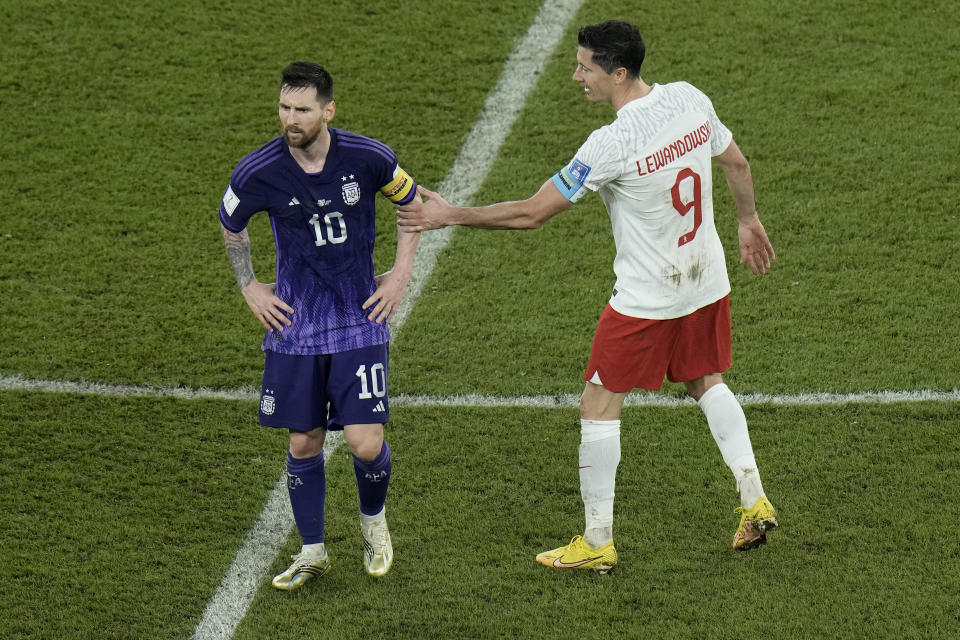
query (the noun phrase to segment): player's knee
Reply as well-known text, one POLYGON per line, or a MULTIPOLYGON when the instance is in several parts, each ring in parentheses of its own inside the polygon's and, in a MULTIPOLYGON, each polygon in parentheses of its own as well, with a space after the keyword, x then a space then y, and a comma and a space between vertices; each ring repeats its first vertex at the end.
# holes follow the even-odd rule
POLYGON ((362 429, 351 429, 350 432, 345 434, 345 439, 353 455, 363 461, 373 461, 380 455, 383 445, 383 429, 371 427, 362 429))
POLYGON ((355 444, 350 447, 353 455, 359 459, 368 462, 375 460, 380 454, 382 450, 383 442, 382 438, 371 439, 367 439, 360 443, 355 444))
POLYGON ((688 394, 695 399, 699 400, 707 390, 714 386, 723 382, 722 374, 716 373, 707 375, 697 379, 684 383, 686 387, 688 394))
POLYGON ((613 392, 598 384, 591 382, 587 382, 580 403, 580 418, 590 420, 616 420, 620 418, 620 414, 626 394, 613 392))
POLYGON ((325 430, 318 430, 311 432, 297 432, 291 431, 290 435, 289 450, 292 457, 299 459, 305 459, 314 457, 322 452, 325 436, 325 430))

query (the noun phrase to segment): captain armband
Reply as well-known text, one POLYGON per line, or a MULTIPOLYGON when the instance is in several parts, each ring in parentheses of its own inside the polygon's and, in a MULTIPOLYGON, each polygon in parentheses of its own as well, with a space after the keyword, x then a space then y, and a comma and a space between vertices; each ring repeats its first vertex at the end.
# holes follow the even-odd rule
POLYGON ((592 168, 575 158, 570 163, 555 174, 552 179, 554 184, 564 197, 571 202, 576 202, 586 193, 587 189, 585 185, 586 179, 592 168))
POLYGON ((405 204, 414 198, 416 191, 416 183, 401 167, 397 166, 394 172, 392 180, 380 189, 381 194, 397 205, 405 204))

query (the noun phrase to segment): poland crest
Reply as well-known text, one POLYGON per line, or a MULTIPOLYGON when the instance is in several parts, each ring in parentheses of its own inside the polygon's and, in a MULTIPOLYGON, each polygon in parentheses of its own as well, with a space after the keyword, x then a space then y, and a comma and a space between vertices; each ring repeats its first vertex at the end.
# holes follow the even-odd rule
POLYGON ((345 204, 350 205, 356 204, 360 199, 359 183, 354 181, 342 185, 342 193, 345 204))

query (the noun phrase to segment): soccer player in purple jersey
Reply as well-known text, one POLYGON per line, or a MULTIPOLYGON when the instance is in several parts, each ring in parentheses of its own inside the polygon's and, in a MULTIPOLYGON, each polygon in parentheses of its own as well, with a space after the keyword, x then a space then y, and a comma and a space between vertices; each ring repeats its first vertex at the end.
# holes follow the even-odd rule
POLYGON ((325 470, 322 449, 328 429, 340 429, 352 453, 359 492, 365 570, 376 578, 387 573, 393 562, 393 551, 384 508, 391 471, 391 457, 382 426, 389 420, 388 373, 389 320, 399 307, 411 275, 419 235, 398 234, 394 269, 376 276, 372 256, 375 238, 375 197, 378 192, 399 206, 418 198, 415 183, 399 165, 395 153, 380 141, 328 126, 336 111, 331 75, 319 65, 295 61, 282 72, 278 111, 283 134, 243 158, 234 170, 218 211, 226 248, 244 299, 266 330, 262 348, 266 354, 259 409, 259 424, 288 430, 287 481, 293 515, 304 545, 291 566, 272 580, 277 589, 292 590, 329 570, 330 562, 324 543, 325 470), (253 213, 267 211, 276 244, 276 283, 260 283, 254 276, 247 225, 253 213))

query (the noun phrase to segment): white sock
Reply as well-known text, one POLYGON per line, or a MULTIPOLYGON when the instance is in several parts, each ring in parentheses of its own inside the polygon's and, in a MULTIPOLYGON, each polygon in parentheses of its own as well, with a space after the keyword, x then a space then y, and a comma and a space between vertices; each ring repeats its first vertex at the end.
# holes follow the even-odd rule
POLYGON ((732 392, 725 384, 720 383, 707 390, 701 397, 698 402, 707 419, 710 430, 719 448, 724 461, 732 471, 741 495, 741 502, 744 507, 751 507, 756 500, 764 495, 757 466, 750 439, 745 415, 741 406, 732 392))
POLYGON ((301 554, 317 555, 322 556, 325 552, 325 543, 317 543, 315 544, 306 544, 302 545, 301 554))
POLYGON ((362 524, 366 525, 370 525, 381 522, 385 522, 385 505, 377 514, 371 515, 367 515, 361 512, 360 513, 360 519, 362 524))
POLYGON ((753 506, 759 498, 765 497, 758 470, 754 469, 747 469, 744 475, 737 479, 737 485, 741 498, 741 505, 745 508, 749 508, 753 506))
POLYGON ((601 421, 581 419, 581 443, 579 447, 579 470, 581 493, 585 510, 585 528, 584 539, 591 547, 598 548, 612 540, 613 508, 616 470, 620 460, 620 420, 601 421))

